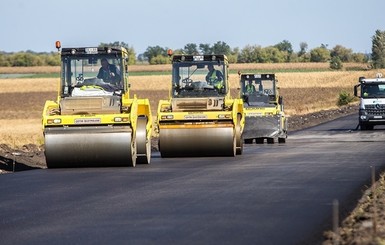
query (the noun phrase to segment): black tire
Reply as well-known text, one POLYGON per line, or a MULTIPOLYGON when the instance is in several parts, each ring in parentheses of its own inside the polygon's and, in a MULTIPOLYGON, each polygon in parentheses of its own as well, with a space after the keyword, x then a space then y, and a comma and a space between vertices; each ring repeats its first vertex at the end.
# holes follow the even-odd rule
POLYGON ((274 138, 267 138, 267 143, 270 144, 274 144, 274 138))
POLYGON ((278 143, 286 143, 286 138, 278 138, 278 143))
POLYGON ((252 144, 253 143, 253 139, 244 139, 244 143, 247 144, 252 144))
POLYGON ((256 144, 263 144, 264 142, 264 138, 255 138, 256 144))
POLYGON ((373 130, 374 126, 375 125, 361 124, 360 125, 360 129, 365 131, 366 130, 373 130))

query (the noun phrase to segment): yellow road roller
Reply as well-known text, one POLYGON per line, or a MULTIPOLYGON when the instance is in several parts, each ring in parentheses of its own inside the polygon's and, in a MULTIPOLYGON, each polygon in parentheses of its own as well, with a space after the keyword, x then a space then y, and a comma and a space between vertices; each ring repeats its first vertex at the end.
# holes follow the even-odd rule
POLYGON ((57 99, 56 101, 46 101, 43 111, 42 119, 46 162, 48 168, 69 167, 104 166, 134 166, 138 163, 149 164, 151 159, 151 146, 152 120, 149 99, 130 98, 128 78, 128 51, 123 47, 85 47, 61 48, 61 44, 57 40, 56 45, 61 57, 61 68, 57 99))
POLYGON ((160 100, 158 105, 157 114, 157 130, 159 134, 158 143, 160 153, 162 157, 207 156, 233 156, 242 154, 243 148, 243 144, 242 133, 244 124, 243 111, 243 99, 231 98, 228 77, 228 61, 226 55, 174 55, 169 52, 172 62, 172 75, 170 92, 168 100, 160 100))
POLYGON ((285 143, 287 136, 287 119, 284 112, 283 98, 279 95, 279 91, 275 74, 259 74, 249 73, 241 74, 239 71, 240 79, 240 92, 239 97, 244 100, 245 126, 243 134, 244 142, 247 144, 251 144, 254 140, 258 144, 263 144, 266 138, 266 143, 273 144, 276 140, 280 143, 285 143))

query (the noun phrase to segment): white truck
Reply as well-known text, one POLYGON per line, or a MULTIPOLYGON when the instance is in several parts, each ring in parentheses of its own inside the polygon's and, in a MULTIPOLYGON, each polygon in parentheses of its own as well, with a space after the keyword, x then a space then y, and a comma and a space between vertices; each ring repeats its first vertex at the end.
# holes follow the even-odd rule
POLYGON ((354 86, 354 95, 360 98, 359 113, 359 126, 361 130, 373 130, 375 125, 385 125, 385 78, 382 78, 382 74, 377 74, 375 78, 371 78, 359 77, 359 84, 354 86))

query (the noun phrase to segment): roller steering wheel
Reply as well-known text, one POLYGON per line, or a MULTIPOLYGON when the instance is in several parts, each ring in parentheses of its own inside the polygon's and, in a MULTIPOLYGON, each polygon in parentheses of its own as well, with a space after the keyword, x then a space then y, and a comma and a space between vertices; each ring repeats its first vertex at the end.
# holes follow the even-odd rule
POLYGON ((189 84, 190 84, 194 81, 190 78, 186 78, 182 80, 182 83, 189 84))
POLYGON ((84 80, 83 75, 84 74, 79 74, 77 78, 76 76, 76 80, 81 82, 82 81, 84 80))
POLYGON ((264 93, 268 95, 272 95, 273 93, 274 92, 270 89, 264 89, 264 93))

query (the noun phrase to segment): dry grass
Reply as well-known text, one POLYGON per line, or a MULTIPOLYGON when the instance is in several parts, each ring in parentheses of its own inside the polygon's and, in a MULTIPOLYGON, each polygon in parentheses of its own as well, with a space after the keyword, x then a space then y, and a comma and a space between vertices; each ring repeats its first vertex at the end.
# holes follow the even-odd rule
MULTIPOLYGON (((370 77, 375 76, 377 72, 385 72, 385 68, 384 70, 374 71, 341 71, 319 72, 307 72, 295 73, 289 72, 276 74, 276 76, 279 81, 279 87, 284 88, 304 88, 327 87, 343 87, 347 86, 352 88, 357 82, 359 77, 362 76, 370 77)), ((170 85, 171 75, 160 75, 156 76, 138 76, 130 77, 131 88, 134 90, 168 90, 170 85)), ((238 86, 239 78, 237 74, 230 74, 229 78, 231 88, 237 88, 238 86)))
POLYGON ((376 73, 372 71, 359 71, 361 72, 353 71, 331 71, 329 72, 305 73, 283 73, 277 74, 277 78, 279 81, 279 86, 282 88, 308 88, 329 87, 327 88, 336 87, 341 87, 348 86, 352 88, 358 81, 359 76, 375 76, 376 73))
MULTIPOLYGON (((313 63, 308 62, 304 63, 259 63, 237 64, 230 64, 230 69, 233 70, 295 70, 328 70, 330 66, 331 65, 327 62, 323 63, 313 63)), ((344 69, 367 69, 367 64, 361 63, 363 64, 357 63, 344 63, 343 66, 344 69)))
POLYGON ((0 131, 1 139, 0 143, 9 145, 15 149, 21 146, 28 144, 35 144, 39 145, 43 144, 44 138, 43 140, 41 121, 40 117, 35 119, 0 119, 0 131))
POLYGON ((48 92, 57 91, 58 86, 59 78, 14 78, 10 79, 0 79, 0 88, 1 86, 0 94, 9 93, 15 93, 38 92, 48 92))
MULTIPOLYGON (((41 115, 45 100, 56 100, 57 78, 37 78, 33 79, 23 78, 15 79, 0 79, 0 95, 0 125, 1 143, 18 146, 25 144, 41 144, 42 140, 41 115)), ((336 103, 340 92, 344 90, 352 94, 353 92, 353 86, 357 83, 359 76, 373 77, 377 72, 381 72, 385 74, 385 70, 379 71, 366 71, 362 72, 354 71, 322 72, 277 73, 281 94, 284 98, 285 106, 285 110, 288 115, 303 114, 320 110, 336 108, 336 103)), ((130 77, 131 89, 131 96, 136 94, 138 98, 149 98, 153 115, 155 115, 159 99, 167 99, 171 75, 163 75, 161 76, 136 76, 130 77)), ((236 96, 238 84, 238 75, 230 74, 230 82, 233 96, 236 96)))
MULTIPOLYGON (((357 82, 359 76, 367 76, 365 77, 375 76, 376 72, 372 71, 331 71, 329 72, 320 72, 282 73, 276 74, 281 88, 302 88, 331 87, 353 87, 357 82)), ((0 79, 0 93, 19 92, 45 92, 56 91, 59 82, 59 78, 15 78, 11 79, 0 79)), ((147 90, 168 90, 170 85, 171 75, 158 75, 156 76, 133 76, 129 78, 132 91, 147 90)), ((238 88, 238 75, 234 74, 230 74, 230 84, 232 88, 238 88)))

